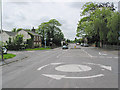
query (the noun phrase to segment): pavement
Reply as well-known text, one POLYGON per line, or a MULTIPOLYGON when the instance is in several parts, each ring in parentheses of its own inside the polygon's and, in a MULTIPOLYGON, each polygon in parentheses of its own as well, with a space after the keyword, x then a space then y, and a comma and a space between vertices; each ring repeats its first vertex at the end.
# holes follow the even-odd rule
POLYGON ((60 48, 49 50, 33 51, 13 52, 10 53, 16 53, 17 57, 10 60, 15 60, 20 59, 16 62, 7 64, 7 65, 2 66, 2 87, 5 88, 118 88, 118 54, 116 53, 110 52, 106 50, 100 49, 98 49, 94 47, 82 47, 78 45, 77 44, 76 50, 72 48, 76 45, 74 44, 69 44, 69 49, 63 50, 60 48))

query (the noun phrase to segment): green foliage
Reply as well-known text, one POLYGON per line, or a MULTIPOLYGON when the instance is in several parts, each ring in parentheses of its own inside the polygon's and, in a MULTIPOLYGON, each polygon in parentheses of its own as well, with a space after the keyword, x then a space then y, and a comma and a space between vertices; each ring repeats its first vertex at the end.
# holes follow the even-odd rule
POLYGON ((17 32, 17 29, 15 28, 13 28, 12 32, 17 32))
POLYGON ((27 51, 39 50, 49 50, 51 48, 36 48, 32 49, 24 49, 27 51))
MULTIPOLYGON (((111 5, 109 2, 105 3, 97 3, 99 4, 95 3, 89 2, 84 5, 83 6, 83 12, 80 14, 83 16, 85 16, 79 21, 77 29, 77 34, 75 35, 84 37, 83 33, 84 34, 86 34, 89 38, 89 40, 93 39, 95 43, 96 42, 97 43, 101 41, 102 43, 111 42, 118 42, 118 31, 120 31, 119 26, 120 28, 120 20, 118 12, 113 11, 115 10, 113 3, 111 5)), ((93 42, 92 40, 91 42, 93 42)))
POLYGON ((33 44, 33 39, 27 39, 27 47, 25 48, 32 48, 33 44))
POLYGON ((24 29, 21 28, 18 28, 17 31, 18 32, 24 29))
POLYGON ((64 38, 64 36, 62 32, 59 27, 60 26, 62 25, 55 19, 52 19, 47 22, 41 23, 41 25, 39 25, 37 31, 41 36, 42 40, 42 43, 43 45, 46 37, 47 45, 50 45, 50 42, 54 43, 55 45, 60 46, 61 44, 61 42, 64 38), (51 39, 52 37, 52 41, 51 39))
MULTIPOLYGON (((3 59, 9 59, 15 57, 17 55, 11 54, 4 54, 3 57, 3 59)), ((1 56, 0 54, 0 58, 1 60, 1 56)))
POLYGON ((23 39, 23 35, 18 35, 13 38, 9 38, 9 41, 5 42, 7 43, 7 49, 12 50, 18 50, 22 49, 23 46, 24 48, 23 39))

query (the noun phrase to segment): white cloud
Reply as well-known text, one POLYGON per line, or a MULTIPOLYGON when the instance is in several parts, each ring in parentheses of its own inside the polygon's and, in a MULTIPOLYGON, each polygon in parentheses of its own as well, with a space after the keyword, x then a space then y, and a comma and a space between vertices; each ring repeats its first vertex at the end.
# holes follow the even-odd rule
MULTIPOLYGON (((25 1, 20 3, 15 1, 18 1, 16 0, 4 0, 8 2, 4 2, 3 5, 3 29, 10 30, 12 30, 12 28, 27 28, 31 29, 34 26, 36 29, 42 22, 46 22, 49 21, 49 20, 54 18, 58 20, 62 25, 61 28, 66 38, 70 39, 74 39, 76 34, 76 32, 77 24, 81 17, 80 16, 81 6, 84 4, 81 2, 56 2, 53 0, 53 2, 36 2, 36 0, 34 2, 30 2, 34 0, 23 0, 25 1)), ((37 1, 41 1, 43 0, 39 0, 37 1)))
POLYGON ((18 4, 19 3, 7 3, 9 2, 5 3, 4 2, 3 9, 4 7, 3 12, 4 15, 3 16, 4 21, 3 19, 3 28, 7 30, 13 30, 11 29, 15 27, 18 28, 32 28, 34 26, 36 28, 43 22, 49 21, 49 20, 54 18, 58 20, 62 25, 61 28, 63 32, 64 33, 66 38, 73 39, 74 39, 76 32, 77 23, 80 17, 79 15, 80 13, 80 9, 78 9, 71 7, 66 3, 52 3, 48 2, 44 3, 46 2, 40 3, 41 2, 37 3, 24 3, 26 2, 22 3, 18 4))
MULTIPOLYGON (((92 2, 96 2, 96 0, 4 0, 4 2, 87 2, 91 1, 92 2)), ((105 0, 107 1, 103 0, 97 0, 97 2, 116 2, 120 1, 120 0, 105 0)))

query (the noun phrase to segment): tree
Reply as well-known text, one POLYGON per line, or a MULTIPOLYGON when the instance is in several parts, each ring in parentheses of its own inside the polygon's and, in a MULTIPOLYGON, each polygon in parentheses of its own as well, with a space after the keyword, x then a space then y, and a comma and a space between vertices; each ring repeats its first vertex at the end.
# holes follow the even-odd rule
POLYGON ((17 31, 18 32, 24 29, 22 28, 18 28, 17 31))
POLYGON ((10 50, 17 50, 22 49, 23 45, 24 47, 23 42, 23 35, 18 35, 13 38, 9 38, 9 41, 5 42, 7 43, 7 48, 10 50))
POLYGON ((17 29, 15 28, 13 28, 12 32, 17 32, 17 29))
POLYGON ((119 33, 118 33, 120 30, 120 13, 116 12, 115 12, 111 14, 113 15, 112 16, 108 18, 108 22, 107 25, 109 29, 109 31, 107 35, 107 38, 110 43, 118 44, 116 43, 119 42, 118 37, 119 37, 119 33))
POLYGON ((46 37, 47 43, 47 45, 50 45, 50 41, 51 42, 57 45, 58 47, 61 43, 61 41, 64 37, 64 36, 59 27, 60 26, 62 25, 55 19, 52 19, 47 22, 41 23, 42 24, 38 26, 37 32, 41 35, 42 39, 42 44, 44 44, 44 40, 46 37), (51 40, 52 37, 52 42, 51 40))
POLYGON ((77 36, 83 36, 81 35, 85 34, 90 38, 92 38, 93 37, 96 43, 97 46, 99 41, 100 42, 105 43, 108 39, 107 35, 109 31, 109 28, 107 26, 108 20, 112 15, 112 13, 114 13, 115 8, 113 3, 110 4, 109 2, 105 3, 95 3, 89 2, 84 5, 83 6, 82 10, 83 8, 83 10, 81 14, 81 16, 85 16, 79 21, 77 29, 77 36))

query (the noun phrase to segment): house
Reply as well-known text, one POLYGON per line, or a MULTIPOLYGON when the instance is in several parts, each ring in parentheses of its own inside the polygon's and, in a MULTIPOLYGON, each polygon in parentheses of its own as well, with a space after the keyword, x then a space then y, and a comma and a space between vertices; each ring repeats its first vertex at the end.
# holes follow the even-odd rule
POLYGON ((17 32, 12 32, 3 30, 1 34, 0 32, 1 41, 5 43, 6 43, 7 40, 8 42, 9 38, 12 38, 16 36, 17 34, 17 32))
POLYGON ((22 30, 17 33, 23 35, 23 38, 24 42, 27 42, 27 39, 31 39, 32 41, 31 40, 32 46, 32 47, 39 46, 41 46, 41 39, 40 35, 36 33, 34 27, 33 28, 31 31, 26 30, 22 30))

